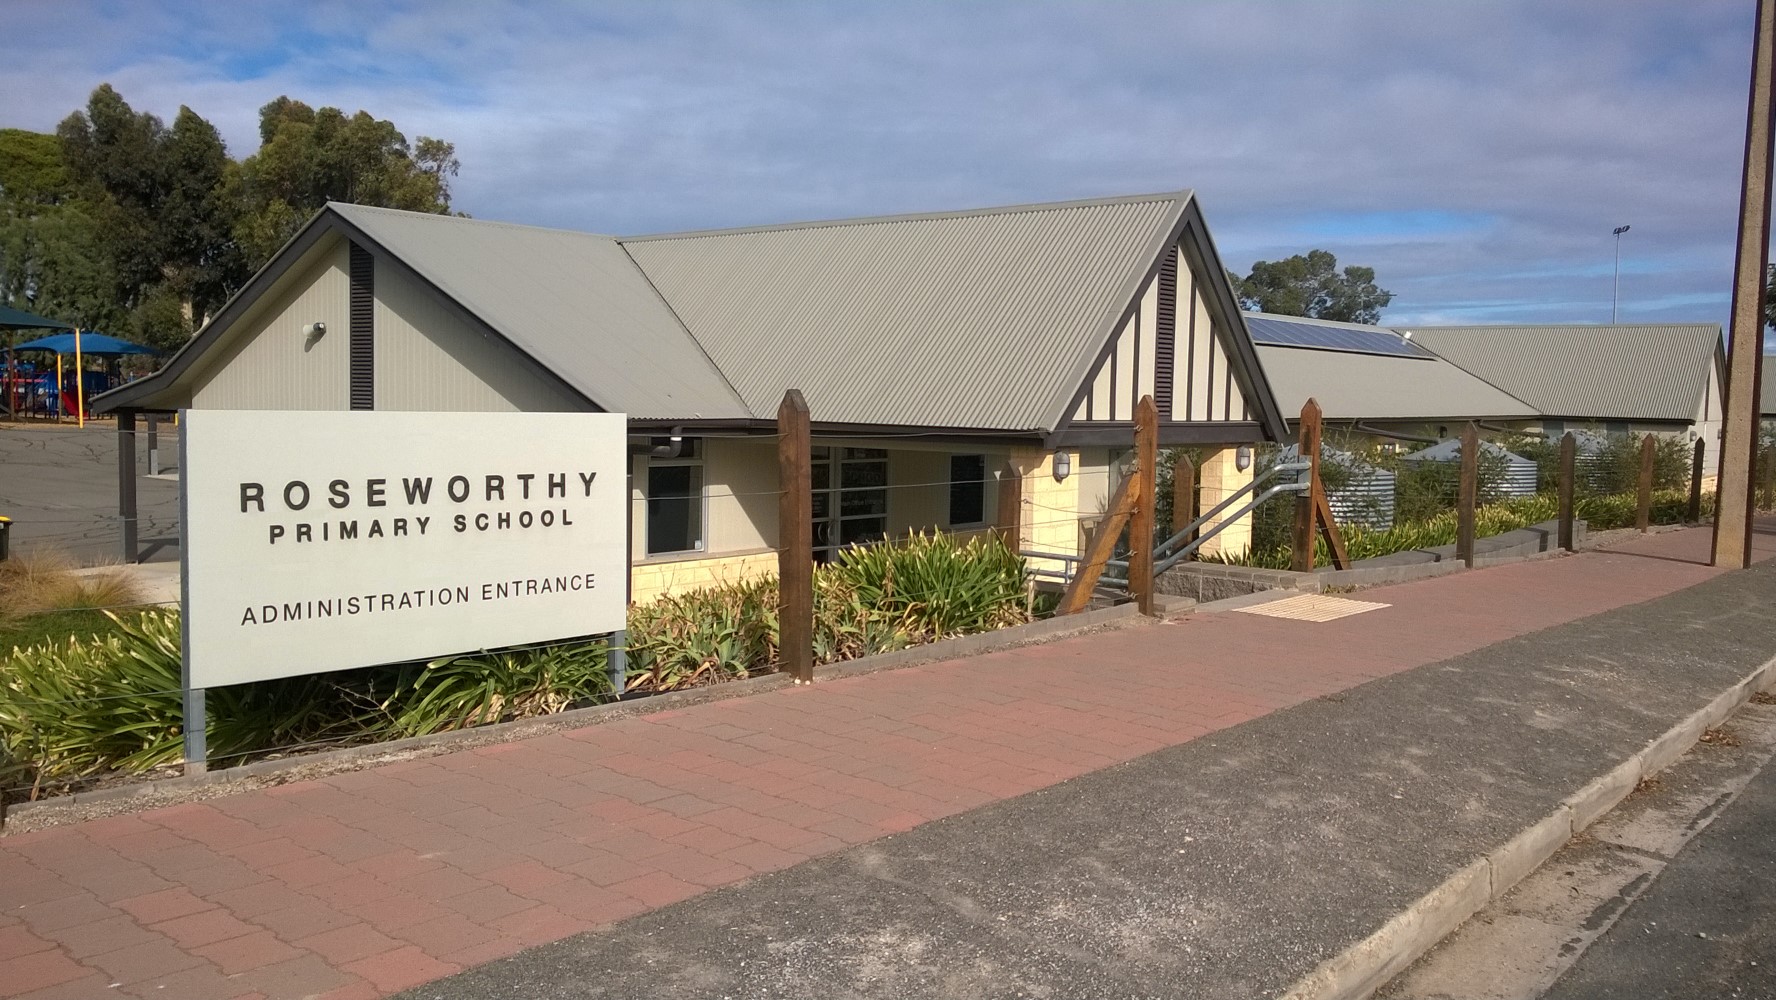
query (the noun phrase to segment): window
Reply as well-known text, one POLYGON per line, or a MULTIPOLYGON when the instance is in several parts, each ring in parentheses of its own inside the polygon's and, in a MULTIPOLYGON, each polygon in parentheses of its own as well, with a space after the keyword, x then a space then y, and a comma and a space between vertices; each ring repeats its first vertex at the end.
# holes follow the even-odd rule
POLYGON ((886 537, 888 464, 886 449, 814 447, 811 456, 814 555, 817 562, 830 562, 841 547, 878 541, 886 537))
POLYGON ((984 455, 953 455, 950 459, 949 511, 948 522, 951 527, 984 523, 985 477, 986 464, 984 455))
POLYGON ((686 441, 683 447, 684 457, 672 459, 651 459, 647 473, 647 554, 653 555, 701 551, 705 549, 704 524, 704 470, 695 441, 686 441))

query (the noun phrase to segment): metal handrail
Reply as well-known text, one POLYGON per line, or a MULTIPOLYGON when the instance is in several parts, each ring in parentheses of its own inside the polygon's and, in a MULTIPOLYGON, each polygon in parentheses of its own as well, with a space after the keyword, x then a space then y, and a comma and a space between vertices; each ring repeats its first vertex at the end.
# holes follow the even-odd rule
MULTIPOLYGON (((1154 547, 1155 562, 1166 557, 1168 550, 1211 521, 1217 518, 1228 508, 1268 480, 1284 472, 1303 472, 1311 469, 1311 463, 1304 461, 1278 463, 1258 474, 1253 479, 1208 511, 1154 547)), ((1285 486, 1286 490, 1300 490, 1307 485, 1299 481, 1285 486)), ((1222 519, 1222 524, 1237 520, 1239 515, 1222 519)), ((1264 499, 1270 498, 1268 493, 1264 499)))
MULTIPOLYGON (((1297 460, 1292 462, 1280 462, 1264 470, 1212 508, 1154 547, 1154 575, 1165 572, 1196 551, 1221 530, 1270 500, 1284 493, 1301 493, 1312 485, 1299 475, 1311 469, 1311 462, 1297 460), (1228 509, 1275 477, 1289 472, 1298 473, 1296 482, 1276 483, 1229 515, 1223 516, 1228 509), (1217 518, 1219 522, 1212 531, 1185 542, 1189 535, 1200 530, 1217 518)), ((1075 566, 1084 560, 1081 555, 1035 550, 1020 550, 1018 554, 1026 558, 1053 560, 1063 563, 1063 569, 1031 569, 1031 574, 1057 578, 1070 582, 1075 574, 1075 566)), ((1100 583, 1127 587, 1127 559, 1110 559, 1105 562, 1106 571, 1100 578, 1100 583), (1122 569, 1125 575, 1118 577, 1108 572, 1112 568, 1122 569)))

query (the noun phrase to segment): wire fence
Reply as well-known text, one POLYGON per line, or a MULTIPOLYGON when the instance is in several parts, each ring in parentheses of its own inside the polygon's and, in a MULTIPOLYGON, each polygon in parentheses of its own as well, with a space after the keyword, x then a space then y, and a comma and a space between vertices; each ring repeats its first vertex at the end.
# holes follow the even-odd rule
MULTIPOLYGON (((1071 472, 1058 477, 1046 453, 1023 452, 1016 473, 1006 471, 1011 454, 918 432, 815 440, 813 548, 817 559, 836 568, 817 579, 816 661, 826 662, 1026 620, 1046 609, 1035 578, 1055 582, 1056 555, 1076 560, 1105 514, 1128 462, 1123 449, 1075 450, 1071 472), (1001 564, 944 555, 951 575, 919 577, 893 558, 898 542, 919 535, 950 535, 958 548, 969 538, 996 533, 1008 541, 1013 557, 1001 564), (973 590, 991 593, 992 606, 966 609, 973 617, 960 626, 930 624, 938 614, 956 614, 973 590), (874 560, 899 575, 866 578, 855 568, 874 560), (1018 505, 1008 512, 998 501, 1016 475, 1018 505), (1012 566, 998 590, 980 583, 1012 566), (839 593, 864 594, 859 605, 836 600, 839 593)), ((506 706, 490 713, 470 707, 438 724, 446 728, 521 714, 519 695, 554 685, 545 658, 574 662, 580 689, 549 688, 552 709, 718 681, 774 669, 779 651, 772 566, 731 555, 736 548, 753 554, 779 544, 774 469, 734 468, 733 458, 699 453, 693 458, 634 459, 630 502, 633 572, 655 568, 676 588, 630 609, 629 674, 611 685, 596 678, 609 647, 585 636, 462 656, 507 657, 507 665, 485 667, 488 696, 506 706), (688 466, 724 481, 695 481, 676 494, 652 480, 651 470, 688 466), (753 544, 736 545, 721 533, 742 522, 753 544), (652 533, 667 521, 679 537, 652 533)), ((1454 462, 1374 464, 1392 475, 1383 519, 1351 487, 1361 466, 1325 461, 1328 494, 1350 498, 1334 511, 1340 522, 1375 531, 1445 516, 1459 503, 1459 472, 1454 462)), ((1249 470, 1205 469, 1212 456, 1203 450, 1171 449, 1160 456, 1153 545, 1180 525, 1240 493, 1247 479, 1286 458, 1280 449, 1258 448, 1249 470), (1184 498, 1171 480, 1178 458, 1192 458, 1198 479, 1184 498)), ((181 690, 161 684, 131 690, 89 685, 65 696, 0 691, 0 741, 12 719, 86 710, 102 715, 118 704, 178 698, 181 690)), ((1218 538, 1206 557, 1234 561, 1286 547, 1295 504, 1284 494, 1218 538)), ((266 739, 263 746, 224 745, 206 757, 213 766, 392 737, 394 729, 266 739)), ((1580 483, 1581 497, 1614 497, 1618 462, 1604 454, 1580 483)), ((356 705, 366 697, 351 670, 317 682, 316 690, 356 705)), ((39 519, 72 532, 117 527, 121 519, 109 513, 39 519)), ((1493 474, 1483 462, 1481 498, 1510 499, 1509 468, 1493 474)), ((89 609, 122 612, 175 608, 175 601, 126 601, 89 609)), ((747 437, 748 461, 762 462, 778 441, 774 434, 747 437)), ((1529 456, 1537 469, 1535 498, 1547 495, 1541 455, 1529 456)), ((174 711, 159 719, 162 739, 182 723, 174 711)), ((45 787, 35 780, 0 789, 15 796, 45 787)), ((1662 459, 1660 489, 1672 491, 1669 459, 1662 459)), ((284 682, 259 682, 267 693, 294 690, 284 682)), ((722 448, 723 438, 707 438, 702 447, 722 448)), ((367 669, 420 668, 412 662, 367 669)), ((1118 555, 1131 545, 1125 530, 1118 555)), ((42 773, 46 761, 25 762, 42 773)))

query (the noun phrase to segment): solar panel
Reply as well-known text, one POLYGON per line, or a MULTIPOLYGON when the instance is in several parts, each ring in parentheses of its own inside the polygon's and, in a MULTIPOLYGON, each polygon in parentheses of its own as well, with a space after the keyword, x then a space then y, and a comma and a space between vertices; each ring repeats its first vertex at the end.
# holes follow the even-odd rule
POLYGON ((1430 353, 1388 329, 1357 329, 1286 320, 1270 317, 1246 316, 1246 323, 1254 342, 1267 345, 1299 347, 1346 352, 1423 359, 1435 357, 1430 353))

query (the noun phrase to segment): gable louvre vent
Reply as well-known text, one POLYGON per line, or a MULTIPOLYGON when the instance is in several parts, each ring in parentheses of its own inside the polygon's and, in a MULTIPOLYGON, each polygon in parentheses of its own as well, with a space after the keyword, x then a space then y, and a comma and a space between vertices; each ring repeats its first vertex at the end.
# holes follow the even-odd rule
POLYGON ((1178 290, 1178 253, 1176 247, 1169 247, 1162 261, 1158 277, 1155 340, 1154 394, 1156 407, 1164 421, 1172 418, 1176 325, 1178 290))
POLYGON ((373 285, 374 267, 373 256, 367 251, 354 243, 350 245, 349 392, 351 410, 374 410, 374 344, 373 331, 374 289, 373 285))

